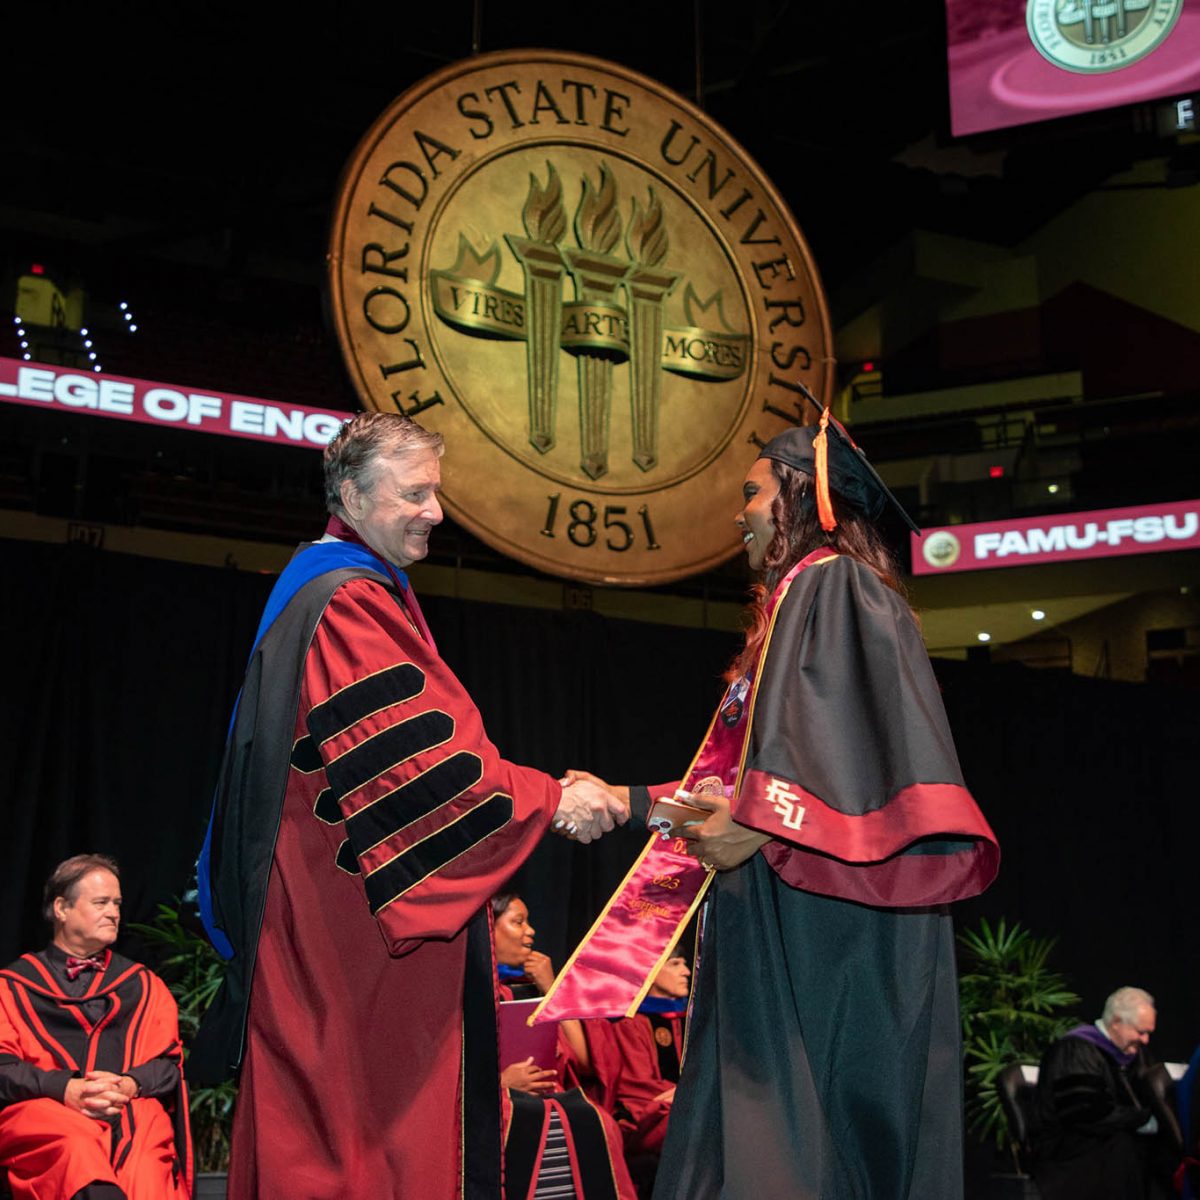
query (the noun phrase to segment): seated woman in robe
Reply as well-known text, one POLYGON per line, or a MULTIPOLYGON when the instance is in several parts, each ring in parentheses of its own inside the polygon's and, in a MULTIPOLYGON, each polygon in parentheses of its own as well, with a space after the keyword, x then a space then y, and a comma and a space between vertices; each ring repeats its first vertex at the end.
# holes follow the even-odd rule
MULTIPOLYGON (((571 1179, 576 1196, 590 1200, 635 1200, 636 1193, 624 1161, 621 1134, 614 1120, 575 1084, 590 1071, 590 1060, 580 1021, 560 1023, 554 1067, 537 1063, 532 1055, 506 1063, 504 1034, 501 1038, 501 1084, 506 1089, 505 1173, 508 1200, 532 1200, 571 1179)), ((553 981, 554 970, 547 956, 533 950, 534 931, 525 904, 515 895, 506 892, 493 898, 494 938, 501 999, 509 1000, 543 995, 553 981)))

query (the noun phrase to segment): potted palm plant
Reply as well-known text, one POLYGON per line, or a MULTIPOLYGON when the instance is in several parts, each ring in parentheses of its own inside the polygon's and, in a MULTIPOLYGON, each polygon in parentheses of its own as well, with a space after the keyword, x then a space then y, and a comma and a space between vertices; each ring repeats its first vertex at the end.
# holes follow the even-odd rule
MULTIPOLYGON (((157 905, 157 916, 148 924, 129 925, 153 950, 158 970, 177 1002, 181 1037, 186 1057, 202 1017, 218 991, 224 976, 224 963, 193 919, 187 919, 183 903, 157 905)), ((237 1089, 232 1079, 215 1086, 190 1089, 189 1106, 196 1174, 196 1200, 216 1200, 225 1197, 233 1110, 237 1089)))
POLYGON ((981 1140, 1010 1155, 1013 1171, 993 1176, 993 1195, 1029 1195, 1020 1163, 1019 1146, 1000 1104, 996 1083, 999 1072, 1011 1063, 1038 1063, 1047 1047, 1079 1021, 1070 1011, 1080 1003, 1080 997, 1070 989, 1067 978, 1048 964, 1057 939, 1037 936, 1017 923, 1010 925, 1002 918, 994 927, 984 918, 976 929, 961 931, 959 984, 966 1081, 967 1128, 981 1140))

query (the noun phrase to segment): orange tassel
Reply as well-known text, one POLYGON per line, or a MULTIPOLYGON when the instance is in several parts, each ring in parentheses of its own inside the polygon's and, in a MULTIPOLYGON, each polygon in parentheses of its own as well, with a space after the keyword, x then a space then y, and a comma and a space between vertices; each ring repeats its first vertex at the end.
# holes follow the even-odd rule
POLYGON ((820 431, 813 443, 815 463, 817 510, 822 529, 829 533, 837 527, 837 521, 833 508, 829 489, 827 429, 830 418, 830 409, 826 406, 820 420, 820 431))

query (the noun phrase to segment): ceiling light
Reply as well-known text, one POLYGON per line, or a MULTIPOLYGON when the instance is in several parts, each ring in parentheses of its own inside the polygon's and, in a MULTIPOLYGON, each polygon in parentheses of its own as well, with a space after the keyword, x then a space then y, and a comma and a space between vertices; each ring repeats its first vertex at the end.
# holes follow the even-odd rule
POLYGON ((981 631, 977 635, 978 642, 984 643, 988 642, 992 639, 990 633, 981 631))
POLYGON ((1045 619, 1046 613, 1042 610, 1036 609, 1031 611, 1031 618, 1036 621, 1040 621, 1045 619))
POLYGON ((1047 490, 1049 494, 1054 495, 1058 493, 1059 489, 1059 485, 1056 483, 1052 483, 1047 486, 1047 490))

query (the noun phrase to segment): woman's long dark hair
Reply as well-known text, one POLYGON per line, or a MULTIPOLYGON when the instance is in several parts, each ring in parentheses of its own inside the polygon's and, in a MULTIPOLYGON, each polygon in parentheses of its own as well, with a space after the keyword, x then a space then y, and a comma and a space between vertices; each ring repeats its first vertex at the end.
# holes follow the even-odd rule
POLYGON ((838 525, 828 533, 822 528, 818 517, 811 475, 773 459, 770 465, 781 487, 771 506, 775 532, 764 557, 762 582, 754 585, 746 615, 747 634, 745 646, 726 671, 725 678, 731 682, 747 672, 756 661, 769 625, 766 603, 780 581, 794 565, 811 552, 823 546, 860 562, 871 570, 881 582, 907 600, 896 562, 873 524, 833 493, 833 502, 838 525))

